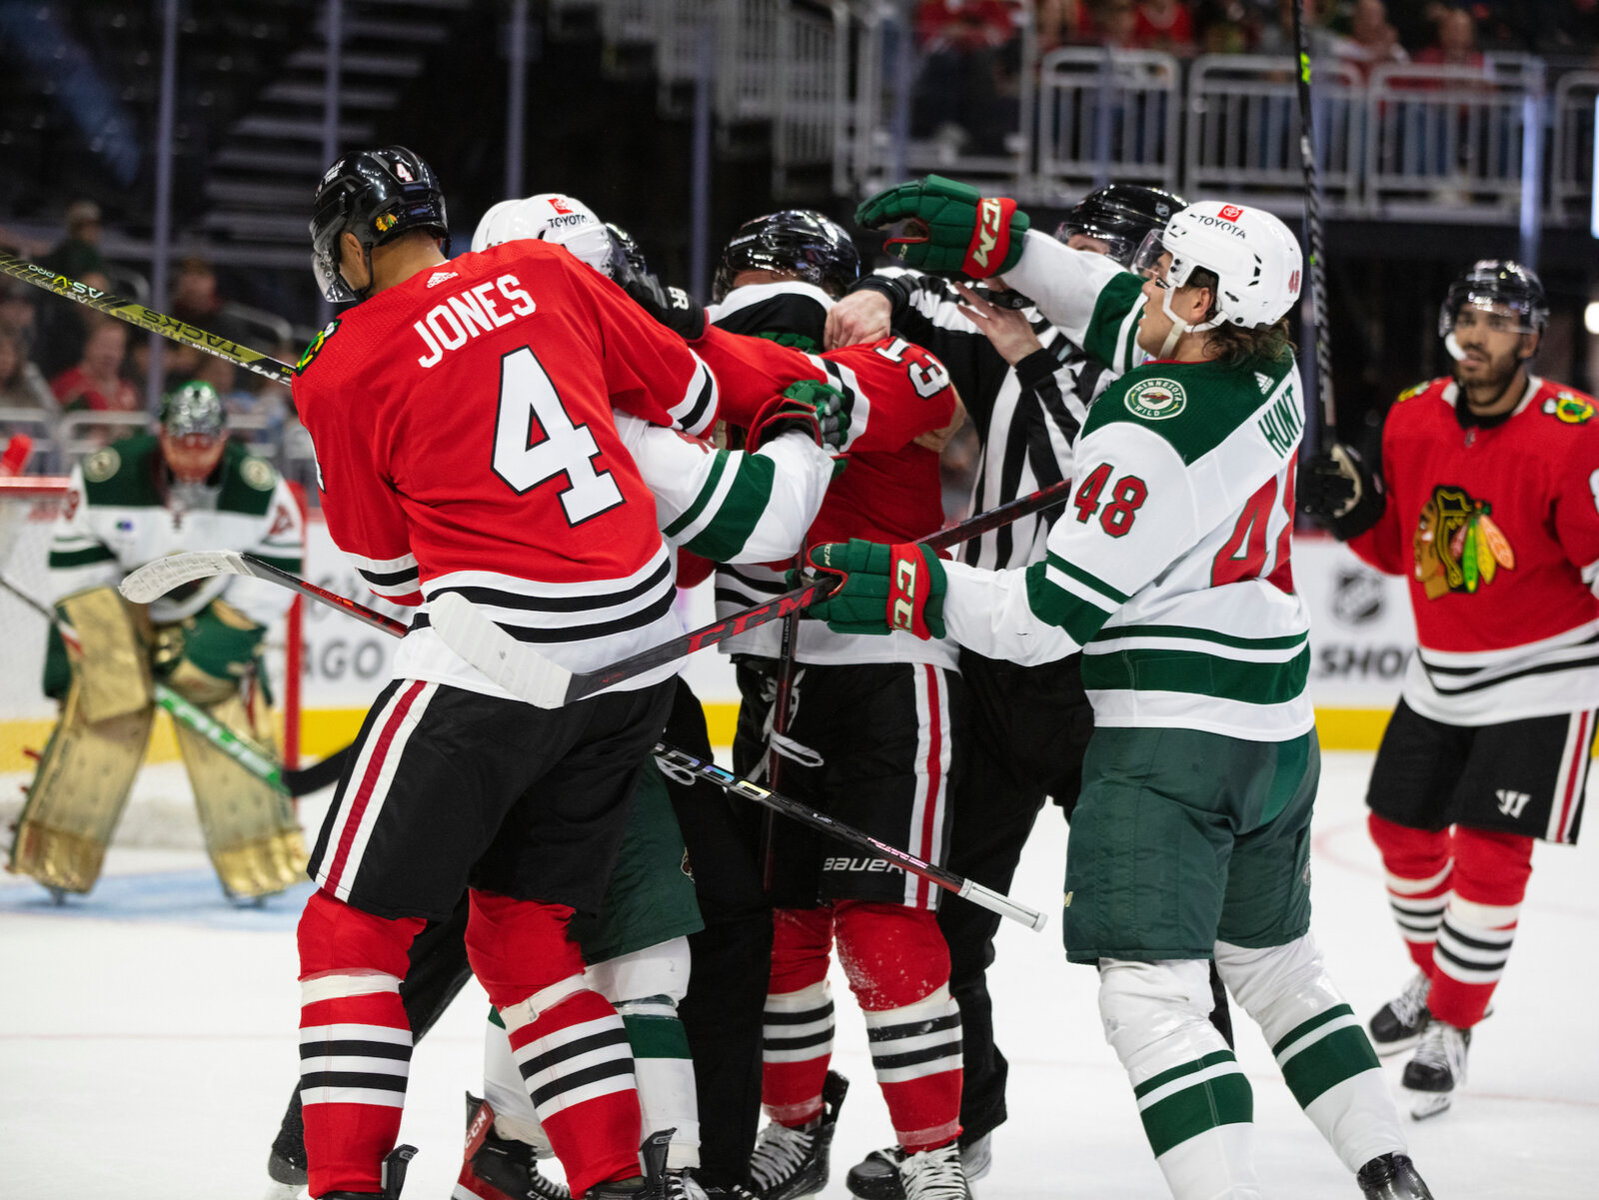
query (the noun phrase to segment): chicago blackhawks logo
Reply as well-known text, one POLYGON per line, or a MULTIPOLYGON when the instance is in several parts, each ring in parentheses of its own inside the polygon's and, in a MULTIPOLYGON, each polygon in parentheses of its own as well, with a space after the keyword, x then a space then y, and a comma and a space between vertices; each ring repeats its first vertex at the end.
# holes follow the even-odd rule
POLYGON ((296 364, 295 371, 296 375, 301 375, 317 357, 329 337, 333 335, 341 322, 337 319, 333 319, 326 327, 319 331, 309 344, 296 364))
POLYGON ((1593 402, 1586 397, 1569 391, 1564 391, 1544 401, 1542 410, 1545 414, 1553 416, 1562 423, 1580 425, 1585 424, 1595 416, 1595 407, 1593 402))
POLYGON ((1500 567, 1510 571, 1516 565, 1513 549, 1491 516, 1491 503, 1473 498, 1463 488, 1443 485, 1434 488, 1432 497, 1423 508, 1414 538, 1415 574, 1429 599, 1436 599, 1450 592, 1475 593, 1479 587, 1491 583, 1500 567))
POLYGON ((1127 391, 1125 405, 1130 412, 1146 420, 1162 420, 1177 416, 1186 406, 1186 395, 1182 386, 1175 381, 1167 379, 1151 379, 1138 383, 1127 391))

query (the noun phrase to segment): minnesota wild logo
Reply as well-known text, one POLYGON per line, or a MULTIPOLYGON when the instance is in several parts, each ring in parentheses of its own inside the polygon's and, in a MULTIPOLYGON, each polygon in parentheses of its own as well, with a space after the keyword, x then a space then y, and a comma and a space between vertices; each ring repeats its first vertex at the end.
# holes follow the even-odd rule
POLYGON ((1562 423, 1579 425, 1585 424, 1595 416, 1595 405, 1589 398, 1567 391, 1562 391, 1554 397, 1545 400, 1542 407, 1544 413, 1553 416, 1562 423))
POLYGON ((296 364, 295 375, 302 375, 318 355, 328 339, 332 336, 339 326, 340 320, 335 318, 326 327, 319 331, 308 345, 296 364))
POLYGON ((1129 389, 1125 398, 1125 405, 1129 411, 1147 420, 1161 420, 1176 416, 1186 407, 1186 394, 1180 383, 1169 379, 1149 379, 1139 383, 1129 389))
POLYGON ((1512 547, 1491 516, 1491 503, 1473 498, 1463 488, 1444 485, 1436 487, 1422 511, 1413 541, 1416 579, 1421 582, 1428 599, 1435 599, 1451 592, 1475 593, 1480 587, 1492 582, 1499 569, 1514 570, 1515 558, 1512 547))

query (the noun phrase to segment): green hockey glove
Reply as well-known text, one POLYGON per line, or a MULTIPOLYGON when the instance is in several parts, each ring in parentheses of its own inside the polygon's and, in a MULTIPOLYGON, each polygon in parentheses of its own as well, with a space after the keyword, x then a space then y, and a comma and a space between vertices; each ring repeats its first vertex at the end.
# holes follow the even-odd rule
POLYGON ((848 434, 850 419, 849 407, 842 393, 833 387, 815 380, 800 380, 788 386, 781 394, 761 407, 752 425, 749 449, 755 450, 781 434, 793 429, 803 430, 823 448, 836 451, 842 449, 848 434))
POLYGON ((847 543, 829 543, 812 548, 807 562, 820 573, 839 577, 839 583, 828 597, 809 606, 808 615, 825 621, 834 632, 881 634, 904 629, 923 639, 944 637, 943 606, 948 576, 934 550, 915 544, 883 545, 854 538, 847 543))
POLYGON ((218 599, 182 623, 182 653, 172 664, 168 678, 171 685, 187 699, 200 704, 216 703, 236 691, 240 681, 252 668, 266 628, 252 622, 232 606, 218 599))
POLYGON ((978 280, 1009 271, 1020 259, 1030 220, 1010 198, 981 196, 974 187, 931 174, 920 181, 897 185, 870 198, 857 208, 856 222, 866 228, 881 228, 899 221, 906 222, 903 236, 886 240, 884 249, 913 268, 949 274, 961 273, 978 280))

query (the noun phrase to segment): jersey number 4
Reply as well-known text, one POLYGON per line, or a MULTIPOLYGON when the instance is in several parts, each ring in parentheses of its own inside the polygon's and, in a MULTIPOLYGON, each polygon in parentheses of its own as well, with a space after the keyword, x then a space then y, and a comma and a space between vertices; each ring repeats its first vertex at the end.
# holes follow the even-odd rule
POLYGON ((610 473, 594 465, 601 452, 589 427, 573 420, 539 360, 530 348, 523 347, 503 357, 492 463, 494 472, 519 495, 563 474, 568 482, 558 494, 569 525, 574 527, 623 503, 622 492, 610 473))

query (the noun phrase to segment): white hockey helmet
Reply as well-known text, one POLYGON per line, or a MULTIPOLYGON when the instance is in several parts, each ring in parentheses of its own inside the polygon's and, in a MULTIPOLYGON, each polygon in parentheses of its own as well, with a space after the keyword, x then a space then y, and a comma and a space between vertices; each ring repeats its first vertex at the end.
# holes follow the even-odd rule
POLYGON ((480 221, 472 241, 472 251, 479 251, 510 241, 524 239, 542 240, 563 246, 581 260, 607 276, 613 275, 614 241, 609 231, 592 210, 572 197, 556 193, 544 193, 521 199, 501 201, 489 209, 480 221))
POLYGON ((1248 328, 1273 325, 1291 310, 1300 295, 1303 258, 1297 239, 1279 218, 1261 209, 1217 201, 1199 201, 1174 214, 1162 230, 1150 232, 1134 261, 1133 270, 1159 272, 1162 255, 1171 255, 1162 275, 1172 288, 1186 285, 1196 267, 1214 272, 1218 280, 1214 318, 1191 329, 1198 332, 1226 322, 1248 328))

